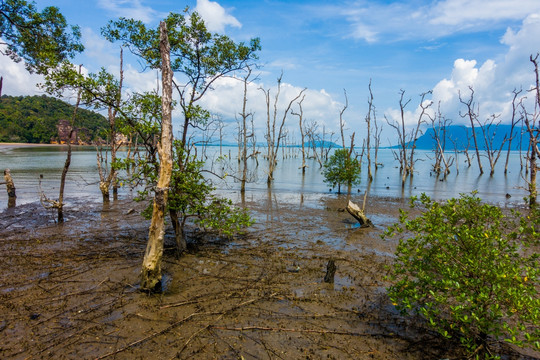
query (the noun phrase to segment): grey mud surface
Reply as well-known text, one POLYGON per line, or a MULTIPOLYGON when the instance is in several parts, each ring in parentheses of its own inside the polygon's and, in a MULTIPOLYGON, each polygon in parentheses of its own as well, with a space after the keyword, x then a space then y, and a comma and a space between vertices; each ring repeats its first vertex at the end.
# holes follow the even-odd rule
MULTIPOLYGON (((95 202, 75 202, 66 208, 67 222, 61 226, 54 224, 54 215, 37 204, 29 204, 5 211, 0 216, 0 358, 5 359, 461 359, 461 353, 454 343, 446 341, 427 329, 421 319, 401 317, 396 311, 385 294, 385 276, 396 244, 379 238, 383 229, 398 219, 398 207, 407 208, 407 203, 394 199, 372 198, 368 203, 369 215, 377 228, 359 229, 344 210, 346 198, 335 195, 319 196, 259 194, 248 196, 243 204, 250 209, 257 222, 242 236, 232 240, 221 240, 213 236, 202 236, 192 228, 189 251, 177 259, 169 234, 164 260, 164 292, 156 296, 138 292, 138 276, 146 243, 148 223, 139 216, 140 205, 124 200, 105 206, 95 202), (335 259, 337 270, 334 285, 323 282, 327 261, 335 259)), ((508 350, 506 359, 524 359, 528 357, 508 350)))

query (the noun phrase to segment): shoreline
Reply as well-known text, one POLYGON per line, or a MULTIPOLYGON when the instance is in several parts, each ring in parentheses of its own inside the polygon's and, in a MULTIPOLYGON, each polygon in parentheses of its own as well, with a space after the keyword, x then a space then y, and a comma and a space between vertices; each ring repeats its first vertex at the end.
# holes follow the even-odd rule
MULTIPOLYGON (((36 143, 0 143, 0 147, 36 147, 45 146, 49 147, 56 146, 67 146, 67 144, 56 144, 36 143)), ((89 144, 81 145, 77 144, 71 144, 71 146, 95 146, 91 144, 89 144)))

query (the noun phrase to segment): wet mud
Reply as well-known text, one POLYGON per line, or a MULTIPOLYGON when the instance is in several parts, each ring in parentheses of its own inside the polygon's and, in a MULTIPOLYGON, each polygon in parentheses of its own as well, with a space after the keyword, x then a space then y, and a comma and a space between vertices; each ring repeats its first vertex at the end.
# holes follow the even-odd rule
MULTIPOLYGON (((211 234, 204 235, 190 228, 189 250, 178 258, 173 246, 172 233, 168 234, 163 265, 163 293, 151 295, 138 291, 139 272, 146 244, 148 224, 140 215, 141 206, 125 199, 106 206, 93 202, 73 201, 66 211, 67 221, 62 225, 54 224, 54 215, 37 204, 29 204, 4 211, 0 217, 0 339, 0 358, 7 359, 383 359, 460 359, 463 355, 456 343, 443 339, 428 329, 421 319, 402 317, 394 308, 385 294, 387 267, 391 263, 396 244, 380 238, 383 229, 397 219, 399 207, 406 208, 407 204, 395 199, 371 198, 368 204, 368 214, 377 227, 360 229, 345 211, 346 198, 330 196, 290 201, 271 196, 248 196, 243 205, 251 209, 256 222, 245 234, 234 239, 223 239, 211 234), (332 283, 324 282, 328 261, 333 259, 337 269, 332 283)), ((527 356, 506 349, 507 359, 523 359, 527 356)))

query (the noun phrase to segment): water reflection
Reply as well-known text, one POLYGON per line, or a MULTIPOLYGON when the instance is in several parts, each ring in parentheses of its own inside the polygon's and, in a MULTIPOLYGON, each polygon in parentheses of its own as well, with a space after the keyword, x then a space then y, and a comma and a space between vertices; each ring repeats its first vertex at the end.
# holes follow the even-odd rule
MULTIPOLYGON (((384 165, 373 172, 373 180, 368 189, 367 172, 363 170, 361 184, 352 188, 353 195, 369 191, 369 196, 406 198, 424 193, 436 199, 445 199, 476 191, 482 199, 499 204, 515 204, 522 203, 526 193, 527 184, 520 172, 521 162, 519 152, 511 152, 508 173, 504 176, 504 162, 498 162, 495 174, 491 177, 487 174, 480 175, 474 163, 468 168, 466 161, 460 164, 454 164, 446 178, 437 175, 431 171, 432 162, 429 151, 417 151, 417 158, 421 160, 416 163, 414 177, 408 179, 403 187, 401 183, 401 177, 390 149, 380 149, 378 161, 384 165)), ((279 160, 272 186, 268 188, 266 182, 266 162, 262 159, 250 159, 248 165, 251 176, 255 181, 246 184, 246 193, 241 199, 239 193, 239 183, 228 176, 225 182, 218 183, 218 191, 236 197, 236 200, 245 204, 246 196, 252 196, 262 201, 262 194, 270 209, 275 209, 278 203, 286 203, 304 207, 309 206, 323 194, 328 194, 328 186, 324 183, 320 167, 315 159, 306 159, 308 167, 302 177, 300 150, 295 149, 289 157, 279 160)), ((17 191, 17 204, 39 201, 38 176, 43 173, 43 188, 46 193, 53 194, 58 191, 61 172, 65 159, 65 148, 61 146, 12 146, 0 145, 0 168, 10 168, 17 191)), ((96 153, 94 147, 75 147, 66 185, 66 194, 67 204, 73 198, 84 197, 91 201, 101 202, 101 194, 98 187, 99 179, 96 160, 96 153)), ((219 169, 224 169, 230 173, 238 167, 236 159, 236 146, 225 151, 231 156, 224 160, 228 164, 219 163, 219 169)), ((204 153, 208 158, 207 168, 211 169, 219 155, 219 147, 208 147, 204 153)), ((0 191, 0 207, 5 208, 7 204, 7 193, 4 186, 0 191)), ((120 189, 120 197, 130 197, 129 189, 120 189)))

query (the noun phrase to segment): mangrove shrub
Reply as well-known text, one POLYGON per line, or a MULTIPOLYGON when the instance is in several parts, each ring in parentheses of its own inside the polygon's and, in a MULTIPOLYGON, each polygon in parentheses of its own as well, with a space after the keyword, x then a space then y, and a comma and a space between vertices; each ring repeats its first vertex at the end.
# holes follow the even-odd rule
POLYGON ((539 213, 537 208, 526 214, 515 213, 506 217, 499 207, 482 203, 476 195, 466 195, 440 203, 423 194, 418 201, 415 197, 411 201, 411 208, 420 205, 424 211, 414 219, 402 209, 398 223, 390 227, 382 237, 399 237, 395 261, 389 277, 393 282, 388 291, 391 300, 402 313, 417 313, 424 317, 429 325, 445 337, 459 339, 471 357, 494 358, 489 345, 503 340, 522 347, 529 346, 540 350, 540 300, 539 295, 540 275, 539 256, 537 252, 539 241, 539 213))

